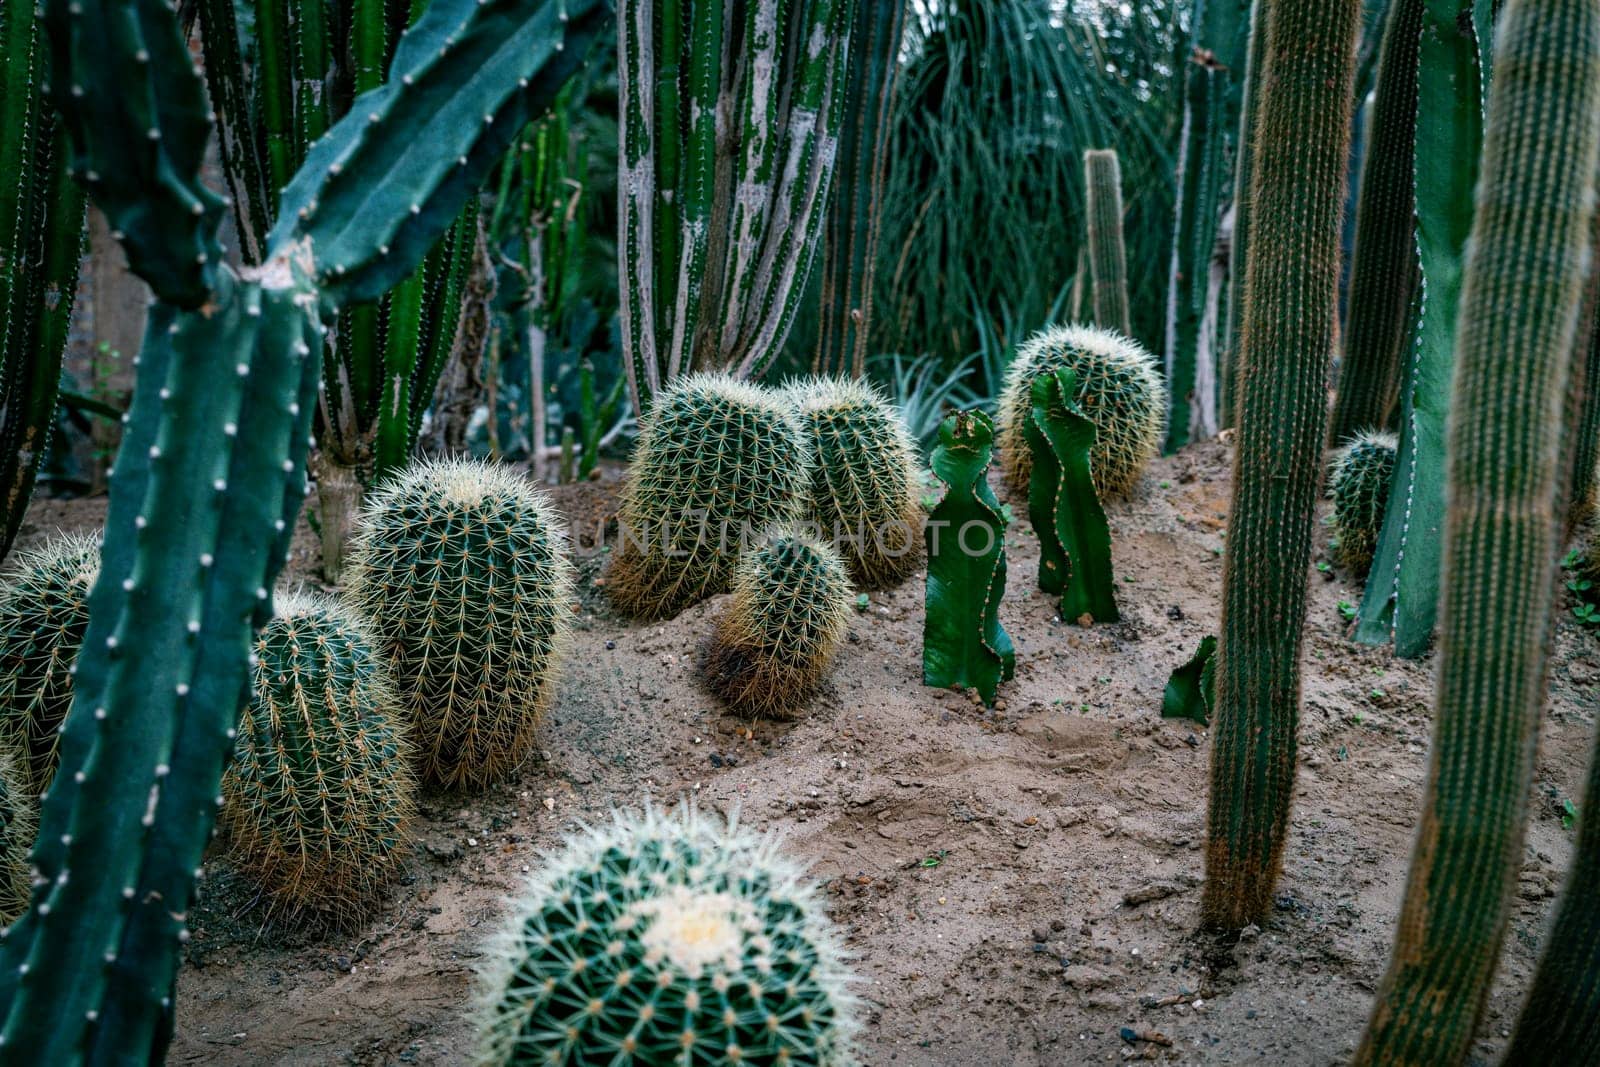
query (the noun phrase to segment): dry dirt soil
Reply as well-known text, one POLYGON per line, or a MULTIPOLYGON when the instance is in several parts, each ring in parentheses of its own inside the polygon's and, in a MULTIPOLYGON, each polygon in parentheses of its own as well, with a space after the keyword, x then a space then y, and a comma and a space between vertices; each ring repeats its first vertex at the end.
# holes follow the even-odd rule
MULTIPOLYGON (((744 722, 727 714, 696 684, 695 652, 721 597, 664 624, 636 625, 613 616, 595 584, 600 558, 584 558, 578 631, 542 749, 515 777, 482 795, 426 795, 408 870, 381 910, 360 928, 332 935, 269 924, 254 889, 218 863, 210 867, 180 983, 177 1064, 461 1064, 468 1058, 475 969, 523 874, 579 822, 604 819, 614 807, 687 798, 781 833, 813 870, 854 953, 870 1012, 863 1051, 868 1064, 1074 1064, 1138 1058, 1177 1063, 1331 1064, 1353 1052, 1392 941, 1426 769, 1433 661, 1405 662, 1347 641, 1339 604, 1360 599, 1348 575, 1312 571, 1296 809, 1276 911, 1229 949, 1196 936, 1210 738, 1202 728, 1158 716, 1165 679, 1217 625, 1229 480, 1227 447, 1208 443, 1155 463, 1135 498, 1109 508, 1123 623, 1083 628, 1057 619, 1052 599, 1034 589, 1038 548, 1024 520, 1013 525, 1003 622, 1018 646, 1018 670, 994 711, 920 684, 921 574, 858 613, 829 681, 798 723, 744 722), (1158 1034, 1162 1042, 1124 1039, 1127 1030, 1158 1034)), ((1474 1060, 1492 1063, 1514 1020, 1572 850, 1561 804, 1577 800, 1595 716, 1600 650, 1563 609, 1518 898, 1474 1060)), ((611 507, 619 471, 554 493, 588 540, 611 507)), ((39 501, 30 517, 29 538, 97 523, 104 503, 39 501)), ((310 581, 317 564, 313 539, 302 529, 290 581, 310 581)))

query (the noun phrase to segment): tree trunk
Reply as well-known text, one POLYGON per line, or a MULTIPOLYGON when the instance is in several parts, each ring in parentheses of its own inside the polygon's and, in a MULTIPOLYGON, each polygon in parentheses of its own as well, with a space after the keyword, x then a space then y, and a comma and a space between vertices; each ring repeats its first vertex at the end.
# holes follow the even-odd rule
POLYGON ((313 467, 318 493, 323 580, 335 585, 341 582, 345 554, 357 524, 362 504, 363 484, 358 471, 353 467, 342 465, 325 452, 317 452, 313 467))

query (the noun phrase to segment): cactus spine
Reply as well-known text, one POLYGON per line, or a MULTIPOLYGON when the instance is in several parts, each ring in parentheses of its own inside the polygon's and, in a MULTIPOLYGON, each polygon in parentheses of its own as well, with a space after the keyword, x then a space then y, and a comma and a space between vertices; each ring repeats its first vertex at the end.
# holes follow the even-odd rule
POLYGON ((1335 556, 1342 565, 1356 572, 1364 572, 1370 563, 1387 505, 1394 471, 1397 443, 1393 434, 1368 432, 1359 435, 1336 453, 1330 472, 1330 493, 1334 502, 1335 556))
POLYGON ((56 415, 58 384, 76 290, 83 229, 84 195, 68 174, 66 134, 56 113, 43 102, 44 48, 31 0, 0 1, 0 295, 0 458, 0 557, 10 548, 26 512, 39 463, 48 446, 56 415))
POLYGON ((817 686, 848 627, 852 590, 842 561, 832 549, 795 531, 780 529, 763 545, 744 555, 734 572, 731 603, 718 618, 703 659, 703 673, 709 688, 736 710, 758 716, 788 713, 817 686))
POLYGON ((41 814, 33 905, 0 943, 0 1053, 59 1063, 161 1059, 172 1034, 172 991, 197 870, 217 812, 218 789, 248 681, 251 632, 270 616, 270 587, 283 561, 304 494, 304 469, 326 317, 370 283, 380 291, 412 271, 518 128, 547 104, 606 21, 599 6, 435 0, 396 50, 392 87, 371 95, 309 152, 263 266, 237 275, 216 255, 219 200, 198 182, 208 124, 202 86, 189 61, 175 8, 152 0, 47 0, 54 94, 72 137, 74 167, 122 237, 131 261, 162 298, 150 312, 125 434, 112 479, 105 545, 61 748, 61 765, 41 814))
POLYGON ((906 0, 856 0, 850 37, 852 54, 839 129, 836 173, 838 185, 831 197, 821 245, 822 265, 818 344, 812 361, 812 373, 862 379, 872 326, 873 298, 882 209, 881 200, 887 169, 895 94, 900 72, 899 53, 906 0))
POLYGON ((1418 98, 1418 66, 1424 0, 1392 0, 1386 16, 1378 60, 1369 145, 1362 162, 1344 344, 1329 439, 1340 443, 1369 428, 1388 426, 1398 394, 1402 364, 1412 337, 1412 300, 1419 281, 1414 221, 1416 205, 1414 160, 1418 98))
POLYGON ((1268 59, 1255 123, 1251 239, 1247 254, 1239 372, 1242 386, 1232 502, 1224 566, 1223 608, 1219 643, 1203 921, 1213 928, 1238 929, 1269 914, 1292 802, 1299 695, 1299 663, 1313 528, 1326 428, 1325 382, 1336 329, 1339 236, 1352 112, 1358 0, 1275 0, 1262 10, 1268 59))
POLYGON ((689 812, 667 817, 648 810, 643 817, 615 816, 612 824, 574 837, 530 879, 482 977, 476 1064, 488 1067, 605 1062, 624 1066, 668 1063, 837 1064, 852 1062, 858 1010, 839 942, 813 889, 766 837, 689 812))
POLYGON ((698 370, 720 370, 740 379, 760 375, 778 354, 802 299, 823 222, 843 112, 853 0, 708 0, 690 7, 677 0, 640 0, 623 6, 618 35, 619 135, 619 281, 624 351, 634 409, 643 414, 677 377, 698 370))
POLYGON ((1556 561, 1563 545, 1566 485, 1560 443, 1594 209, 1594 185, 1600 146, 1600 9, 1585 0, 1508 0, 1495 29, 1494 82, 1488 99, 1482 172, 1463 288, 1450 426, 1444 596, 1429 780, 1393 954, 1355 1063, 1458 1063, 1467 1055, 1498 957, 1523 849, 1526 809, 1546 691, 1556 561))
POLYGON ((841 378, 807 380, 789 385, 788 393, 796 406, 810 456, 808 519, 816 525, 819 537, 837 546, 855 582, 865 588, 881 588, 901 582, 919 564, 923 515, 919 500, 917 450, 899 413, 873 385, 841 378))
POLYGON ((1120 166, 1115 149, 1087 150, 1084 155, 1086 195, 1088 260, 1091 274, 1093 321, 1096 326, 1131 337, 1131 323, 1123 226, 1123 213, 1120 166))
POLYGON ((803 432, 785 398, 757 386, 722 375, 694 375, 675 381, 646 413, 619 510, 620 539, 605 576, 612 603, 627 616, 663 618, 726 588, 742 543, 763 534, 771 524, 797 518, 807 493, 809 459, 803 432))
POLYGON ((282 598, 275 617, 256 636, 251 703, 242 716, 233 760, 222 782, 231 861, 257 879, 273 900, 272 908, 295 919, 327 917, 338 923, 362 915, 397 868, 414 803, 415 781, 405 727, 396 716, 399 702, 378 646, 355 616, 328 599, 297 595, 282 598))
POLYGON ((20 554, 0 586, 0 717, 6 742, 15 748, 26 787, 36 796, 44 794, 55 771, 60 730, 73 698, 72 670, 88 623, 88 595, 99 569, 100 550, 97 537, 69 536, 57 539, 41 549, 20 554))
POLYGON ((348 595, 362 608, 388 646, 425 780, 447 786, 481 786, 512 772, 532 750, 542 718, 553 697, 570 622, 573 573, 559 519, 543 494, 509 468, 459 460, 422 463, 374 489, 352 550, 348 595))
POLYGON ((1021 494, 1027 491, 1031 466, 1023 430, 1032 413, 1032 380, 1062 367, 1074 370, 1078 383, 1077 402, 1095 425, 1096 443, 1091 458, 1096 487, 1103 501, 1126 495, 1135 487, 1147 463, 1159 450, 1167 400, 1154 358, 1137 343, 1112 332, 1084 326, 1053 326, 1040 331, 1022 345, 1008 368, 999 404, 1001 457, 1008 483, 1021 494))

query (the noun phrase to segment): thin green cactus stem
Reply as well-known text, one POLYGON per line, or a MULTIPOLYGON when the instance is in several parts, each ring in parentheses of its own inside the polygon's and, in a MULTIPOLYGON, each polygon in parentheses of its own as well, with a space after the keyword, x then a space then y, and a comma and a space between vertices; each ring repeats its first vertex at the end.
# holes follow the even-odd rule
POLYGON ((1093 321, 1100 328, 1117 331, 1125 336, 1131 336, 1131 320, 1123 223, 1123 208, 1120 165, 1115 149, 1085 151, 1084 158, 1088 224, 1087 229, 1088 262, 1090 267, 1093 321))
POLYGON ((1269 60, 1258 100, 1252 192, 1253 232, 1248 250, 1239 371, 1242 383, 1232 502, 1225 557, 1202 922, 1209 927, 1235 930, 1269 915, 1292 804, 1306 589, 1326 427, 1325 385, 1336 331, 1339 224, 1345 199, 1359 0, 1271 0, 1254 30, 1266 34, 1269 60))
MULTIPOLYGON (((1577 329, 1571 421, 1575 429, 1569 436, 1568 445, 1572 451, 1567 526, 1569 535, 1594 513, 1600 500, 1596 492, 1597 465, 1600 461, 1600 268, 1589 274, 1577 329)), ((1591 246, 1593 256, 1600 257, 1600 212, 1596 212, 1597 223, 1591 246)))
MULTIPOLYGON (((1527 806, 1547 688, 1557 560, 1562 550, 1567 484, 1560 448, 1582 290, 1589 257, 1600 134, 1600 8, 1587 0, 1508 0, 1495 30, 1494 81, 1488 98, 1482 166, 1462 293, 1448 449, 1443 601, 1429 778, 1391 960, 1354 1064, 1460 1064, 1470 1050, 1500 952, 1523 854, 1527 806)), ((1593 943, 1583 943, 1593 967, 1593 943)), ((1593 1059, 1590 1044, 1578 1059, 1593 1059)))

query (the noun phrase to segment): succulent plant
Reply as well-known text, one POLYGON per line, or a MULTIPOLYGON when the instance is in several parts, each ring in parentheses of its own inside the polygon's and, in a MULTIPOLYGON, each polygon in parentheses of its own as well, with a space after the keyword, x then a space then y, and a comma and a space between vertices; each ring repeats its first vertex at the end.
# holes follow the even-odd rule
POLYGON ((273 908, 296 918, 329 918, 337 922, 360 916, 396 870, 404 851, 406 825, 413 813, 416 780, 406 728, 380 647, 355 614, 329 598, 295 595, 280 598, 276 617, 257 634, 251 703, 242 715, 233 760, 223 780, 224 814, 234 865, 254 876, 273 899, 273 908))
POLYGON ((32 792, 25 760, 6 746, 0 744, 0 926, 10 924, 28 907, 31 885, 30 853, 37 827, 37 796, 32 792))
POLYGON ((722 375, 702 374, 681 378, 659 396, 645 416, 620 507, 620 537, 605 576, 611 601, 627 616, 664 618, 726 588, 741 547, 775 523, 798 517, 808 485, 808 452, 797 420, 784 398, 759 386, 722 375))
POLYGON ((100 550, 97 536, 67 534, 37 549, 17 553, 0 584, 0 744, 11 746, 18 757, 23 788, 37 796, 47 788, 55 771, 60 730, 73 698, 73 667, 88 624, 88 595, 99 569, 100 550))
POLYGON ((1329 491, 1334 503, 1333 520, 1335 532, 1334 553, 1340 563, 1354 571, 1364 572, 1370 565, 1383 522, 1396 460, 1397 441, 1394 435, 1384 432, 1366 432, 1358 435, 1338 450, 1331 465, 1329 491))
POLYGON ((508 774, 528 756, 552 696, 570 622, 573 574, 559 520, 544 494, 508 468, 464 459, 421 463, 373 490, 352 547, 348 594, 371 620, 388 650, 425 780, 445 786, 480 786, 508 774))
POLYGON ((1008 370, 999 403, 1001 460, 1008 481, 1015 491, 1026 494, 1031 464, 1023 430, 1032 410, 1031 389, 1033 378, 1065 366, 1075 372, 1078 382, 1077 403, 1096 426, 1097 436, 1091 456, 1095 485, 1103 501, 1129 493, 1160 446, 1168 400, 1154 358, 1136 342, 1112 332, 1087 325, 1049 326, 1022 344, 1008 370))
POLYGON ((709 687, 737 710, 754 714, 775 714, 789 711, 817 685, 847 629, 852 600, 851 588, 842 560, 830 547, 790 530, 777 530, 767 543, 743 555, 734 573, 732 600, 717 620, 704 654, 702 670, 709 687))
POLYGON ((497 1067, 529 1064, 836 1064, 850 1061, 858 1016, 840 946, 816 894, 768 837, 688 811, 670 817, 648 810, 642 817, 617 815, 611 825, 577 835, 531 877, 484 973, 476 1063, 497 1067))
POLYGON ((788 388, 809 447, 810 465, 807 519, 815 524, 819 536, 837 548, 856 584, 866 588, 881 588, 900 582, 916 568, 921 556, 921 534, 924 517, 919 503, 918 452, 898 411, 869 383, 841 378, 814 378, 792 383, 788 388))

